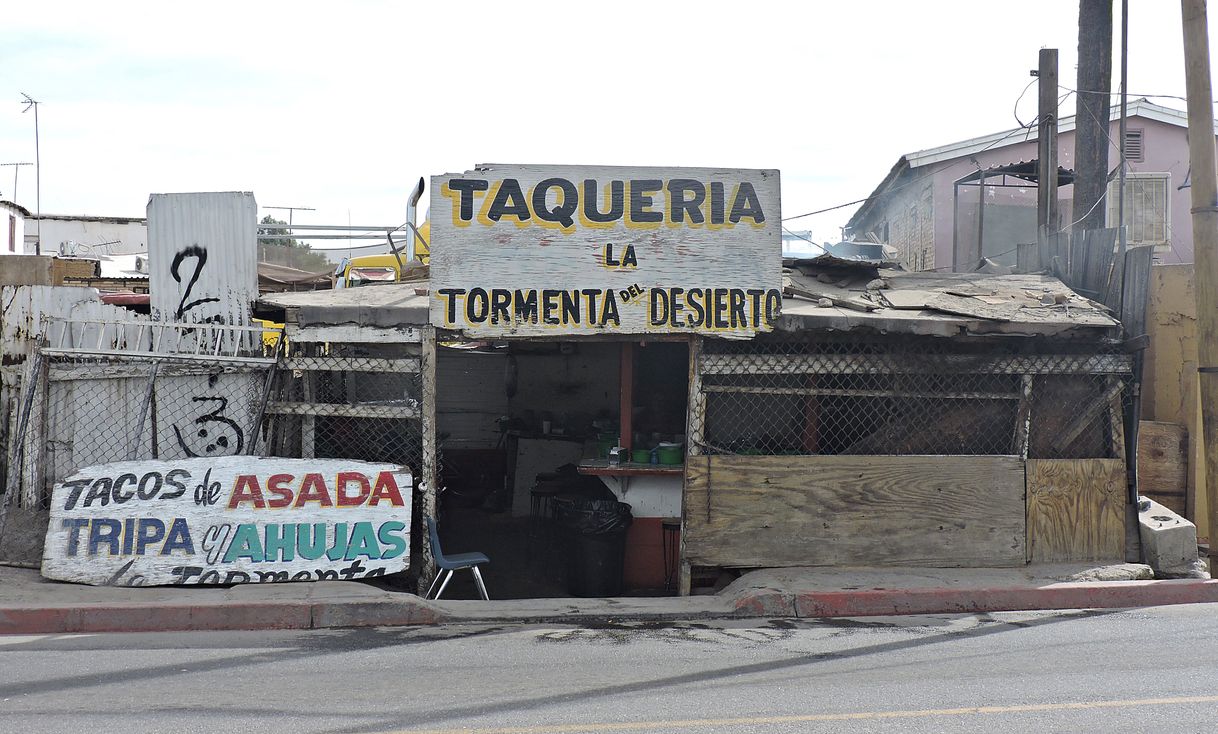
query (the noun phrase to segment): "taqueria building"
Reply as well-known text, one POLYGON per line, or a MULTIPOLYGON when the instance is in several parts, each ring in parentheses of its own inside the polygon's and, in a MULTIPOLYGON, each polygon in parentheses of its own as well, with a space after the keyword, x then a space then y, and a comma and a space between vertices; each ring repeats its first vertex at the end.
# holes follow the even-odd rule
POLYGON ((276 455, 406 463, 415 479, 412 569, 429 580, 431 557, 422 517, 439 517, 445 552, 478 550, 492 558, 484 573, 492 597, 563 596, 581 583, 570 575, 605 571, 566 562, 593 514, 622 502, 630 518, 599 530, 624 535, 620 593, 699 593, 745 569, 784 566, 1017 566, 1036 561, 1123 560, 1125 552, 1125 418, 1132 360, 1120 350, 1120 326, 1104 309, 1045 274, 909 273, 895 267, 884 247, 846 244, 803 258, 783 257, 778 170, 488 165, 431 178, 431 260, 404 283, 263 297, 257 310, 286 322, 287 346, 277 391, 268 405, 267 446, 276 455), (418 444, 407 458, 390 454, 396 436, 418 444))

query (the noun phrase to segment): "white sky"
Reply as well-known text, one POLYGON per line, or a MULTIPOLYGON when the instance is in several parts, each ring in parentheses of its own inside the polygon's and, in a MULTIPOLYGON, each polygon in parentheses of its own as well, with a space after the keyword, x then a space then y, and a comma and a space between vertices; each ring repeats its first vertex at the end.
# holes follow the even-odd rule
MULTIPOLYGON (((0 15, 0 162, 34 161, 34 114, 22 114, 22 91, 41 101, 42 212, 142 217, 151 192, 251 190, 260 204, 315 207, 294 217, 297 223, 398 225, 405 219, 406 196, 416 177, 464 170, 482 162, 749 167, 782 169, 784 217, 866 197, 901 154, 1016 126, 1013 109, 1043 46, 1060 48, 1061 84, 1075 87, 1078 7, 1074 0, 871 2, 541 2, 303 2, 43 2, 6 3, 0 15)), ((1130 92, 1183 96, 1184 78, 1179 3, 1172 0, 1130 0, 1130 92)), ((835 239, 854 207, 786 223, 821 240, 835 239)), ((17 200, 34 210, 34 171, 20 171, 17 200)), ((1024 122, 1035 116, 1036 89, 1029 89, 1018 109, 1024 122)), ((10 199, 13 168, 1 167, 0 193, 10 199)), ((1119 1, 1115 1, 1114 44, 1119 47, 1119 1)), ((1113 90, 1118 86, 1119 57, 1114 53, 1113 90)), ((1154 99, 1158 103, 1183 109, 1182 100, 1154 99)), ((1072 97, 1060 112, 1073 114, 1072 97)))

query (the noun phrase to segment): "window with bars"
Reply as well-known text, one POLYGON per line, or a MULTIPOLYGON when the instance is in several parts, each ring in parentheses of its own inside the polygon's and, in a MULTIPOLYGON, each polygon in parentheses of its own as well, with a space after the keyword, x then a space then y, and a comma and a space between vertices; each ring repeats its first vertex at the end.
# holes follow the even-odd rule
MULTIPOLYGON (((1124 223, 1128 229, 1128 244, 1133 245, 1153 245, 1163 247, 1170 247, 1170 173, 1148 173, 1136 172, 1127 174, 1125 190, 1124 223)), ((1109 182, 1107 197, 1107 222, 1109 227, 1118 226, 1118 193, 1119 181, 1109 182)))

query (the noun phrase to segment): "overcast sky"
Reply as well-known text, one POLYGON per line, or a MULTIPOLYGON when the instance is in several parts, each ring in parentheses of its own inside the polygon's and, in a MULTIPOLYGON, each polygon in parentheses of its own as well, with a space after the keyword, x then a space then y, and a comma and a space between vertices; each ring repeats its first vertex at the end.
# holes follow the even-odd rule
MULTIPOLYGON (((41 101, 42 212, 142 217, 152 192, 253 190, 260 205, 314 207, 295 216, 296 223, 398 225, 405 219, 406 196, 416 177, 464 170, 482 162, 779 168, 786 217, 866 197, 901 154, 1016 126, 1014 107, 1043 46, 1060 48, 1061 84, 1075 87, 1078 4, 1072 0, 875 2, 529 2, 307 2, 42 2, 7 3, 0 17, 0 163, 34 160, 34 113, 22 114, 21 92, 41 101)), ((1184 78, 1179 3, 1172 0, 1130 0, 1130 92, 1183 96, 1184 78)), ((786 223, 821 240, 835 239, 854 207, 786 223)), ((16 199, 34 210, 33 168, 21 168, 16 199)), ((1031 88, 1018 107, 1024 122, 1035 116, 1036 94, 1031 88)), ((0 197, 12 196, 12 167, 1 167, 0 197)), ((1115 1, 1114 45, 1119 46, 1119 0, 1115 1)), ((1184 109, 1182 100, 1156 99, 1157 103, 1184 109)), ((1113 90, 1117 90, 1119 59, 1114 52, 1113 90)))

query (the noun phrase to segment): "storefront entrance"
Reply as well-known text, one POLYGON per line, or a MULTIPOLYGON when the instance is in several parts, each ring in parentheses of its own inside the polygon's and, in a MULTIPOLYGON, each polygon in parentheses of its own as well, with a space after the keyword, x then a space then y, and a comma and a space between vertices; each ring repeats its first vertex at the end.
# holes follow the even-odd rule
MULTIPOLYGON (((556 341, 466 342, 437 348, 436 391, 438 450, 442 488, 438 500, 441 539, 446 552, 481 551, 492 559, 484 573, 492 598, 675 594, 689 369, 687 340, 657 341, 556 341)), ((471 580, 457 578, 444 596, 473 599, 476 593, 471 580)))

